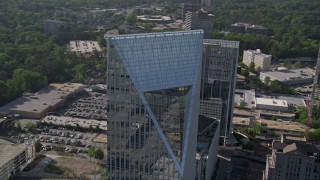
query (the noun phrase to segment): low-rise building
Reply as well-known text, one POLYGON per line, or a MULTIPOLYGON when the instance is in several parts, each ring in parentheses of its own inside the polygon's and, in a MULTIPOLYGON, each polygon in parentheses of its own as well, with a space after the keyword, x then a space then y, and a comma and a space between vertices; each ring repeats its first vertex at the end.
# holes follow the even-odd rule
POLYGON ((3 180, 9 179, 13 176, 18 172, 23 170, 27 165, 29 163, 34 159, 35 155, 35 148, 33 143, 29 144, 30 145, 24 144, 12 144, 11 142, 1 139, 0 140, 0 179, 3 180))
POLYGON ((294 140, 287 141, 282 137, 281 141, 277 140, 273 141, 272 146, 272 154, 267 155, 266 160, 266 165, 265 170, 263 174, 263 180, 290 180, 294 179, 299 180, 318 180, 320 177, 320 150, 318 146, 312 144, 308 144, 304 141, 294 140))
POLYGON ((279 134, 294 135, 300 135, 302 134, 308 129, 313 132, 313 129, 309 129, 308 126, 298 123, 299 122, 290 121, 276 120, 278 121, 264 119, 260 119, 256 120, 253 118, 244 118, 234 117, 233 120, 233 126, 235 127, 244 128, 248 128, 253 127, 257 124, 261 125, 265 132, 271 135, 279 134))
POLYGON ((262 71, 266 71, 270 70, 271 65, 271 61, 272 57, 271 55, 262 54, 260 49, 256 49, 258 50, 245 50, 243 53, 243 63, 248 66, 250 66, 251 63, 254 63, 255 67, 256 70, 260 68, 262 71))
POLYGON ((271 81, 277 80, 287 85, 292 86, 299 86, 303 85, 308 84, 308 85, 313 83, 313 78, 315 74, 315 70, 308 68, 303 68, 299 69, 282 70, 274 71, 270 71, 260 72, 260 80, 263 82, 265 82, 265 78, 268 77, 269 77, 271 81))
POLYGON ((277 111, 285 112, 289 111, 288 104, 286 100, 275 99, 267 98, 256 98, 256 103, 255 101, 256 109, 262 110, 266 110, 277 111))
POLYGON ((172 18, 168 16, 154 15, 155 16, 144 15, 140 15, 142 16, 137 16, 137 20, 142 22, 157 23, 162 24, 169 23, 173 22, 172 18))
POLYGON ((68 45, 67 46, 67 51, 78 54, 92 54, 95 50, 96 52, 100 52, 102 51, 100 47, 100 46, 97 41, 85 41, 77 40, 75 41, 70 41, 68 45))
POLYGON ((67 99, 77 93, 83 89, 83 84, 75 83, 65 83, 63 84, 53 83, 35 93, 26 93, 22 96, 11 102, 5 105, 0 108, 0 112, 4 114, 17 114, 24 118, 28 118, 39 119, 45 116, 48 112, 52 111, 63 104, 64 104, 67 99))
POLYGON ((247 23, 243 23, 239 22, 240 23, 236 23, 229 26, 229 30, 230 32, 243 33, 260 34, 264 35, 268 34, 268 29, 262 26, 256 25, 252 25, 247 23))
POLYGON ((249 180, 261 180, 262 178, 263 171, 265 167, 265 159, 258 157, 243 151, 235 150, 232 156, 231 157, 230 166, 231 172, 230 176, 232 180, 240 180, 244 179, 249 180))

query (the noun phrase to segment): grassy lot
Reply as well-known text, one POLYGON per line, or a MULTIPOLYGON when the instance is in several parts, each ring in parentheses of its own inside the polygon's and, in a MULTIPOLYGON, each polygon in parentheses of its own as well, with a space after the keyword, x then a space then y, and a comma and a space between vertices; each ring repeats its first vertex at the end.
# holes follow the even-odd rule
POLYGON ((100 166, 96 164, 96 169, 94 172, 94 165, 93 160, 91 161, 73 157, 59 157, 51 162, 44 170, 45 172, 50 173, 62 175, 66 177, 79 177, 80 175, 87 174, 98 174, 103 172, 103 168, 100 166))

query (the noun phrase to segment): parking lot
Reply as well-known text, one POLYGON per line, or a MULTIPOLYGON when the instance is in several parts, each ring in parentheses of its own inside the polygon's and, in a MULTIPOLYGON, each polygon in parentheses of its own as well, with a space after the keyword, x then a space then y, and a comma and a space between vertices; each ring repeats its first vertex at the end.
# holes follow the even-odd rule
POLYGON ((84 91, 84 92, 72 101, 71 101, 65 105, 59 110, 61 114, 64 114, 65 116, 81 118, 90 119, 103 120, 107 120, 107 95, 102 93, 88 91, 84 91))
POLYGON ((85 128, 96 128, 97 126, 102 130, 107 130, 107 121, 100 121, 91 119, 87 119, 77 118, 72 117, 58 116, 49 115, 47 116, 40 121, 42 122, 51 123, 55 125, 65 125, 63 126, 69 125, 75 127, 78 125, 79 126, 85 128))

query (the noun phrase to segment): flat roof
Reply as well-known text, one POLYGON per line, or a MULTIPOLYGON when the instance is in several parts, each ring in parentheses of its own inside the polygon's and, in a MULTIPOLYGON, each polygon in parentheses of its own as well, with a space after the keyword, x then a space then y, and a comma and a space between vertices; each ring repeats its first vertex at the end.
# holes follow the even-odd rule
POLYGON ((53 83, 55 84, 51 84, 37 92, 33 94, 29 93, 25 95, 20 97, 13 101, 1 107, 0 108, 0 112, 9 113, 12 111, 35 112, 41 112, 45 110, 51 106, 55 106, 55 105, 63 100, 65 96, 67 96, 78 89, 84 85, 80 84, 74 83, 69 83, 59 84, 53 83))
POLYGON ((315 72, 313 69, 309 68, 303 68, 299 69, 282 70, 274 71, 265 71, 260 73, 260 75, 268 76, 273 79, 276 79, 280 81, 285 81, 297 79, 304 79, 313 78, 315 73, 315 72))
POLYGON ((273 106, 284 107, 288 107, 288 104, 286 100, 275 99, 263 98, 256 98, 256 106, 259 105, 266 105, 273 106))
POLYGON ((26 146, 23 142, 23 144, 12 144, 11 142, 1 139, 0 140, 0 167, 1 167, 8 162, 13 158, 20 154, 22 152, 27 148, 27 144, 26 146))
POLYGON ((232 122, 235 126, 236 125, 249 126, 250 124, 250 120, 251 119, 247 118, 233 117, 232 122))
POLYGON ((74 41, 70 41, 69 44, 69 49, 71 52, 86 53, 90 53, 96 50, 96 51, 101 52, 101 50, 100 46, 97 41, 85 41, 78 40, 74 41))
POLYGON ((239 46, 239 41, 231 41, 227 40, 215 39, 204 39, 203 42, 203 44, 208 44, 215 45, 228 48, 238 48, 239 46))
MULTIPOLYGON (((263 127, 267 127, 269 129, 273 129, 281 131, 295 131, 304 132, 304 131, 309 128, 305 125, 301 124, 297 122, 289 121, 277 121, 261 119, 257 121, 260 122, 263 127)), ((313 131, 313 129, 310 130, 313 131)))

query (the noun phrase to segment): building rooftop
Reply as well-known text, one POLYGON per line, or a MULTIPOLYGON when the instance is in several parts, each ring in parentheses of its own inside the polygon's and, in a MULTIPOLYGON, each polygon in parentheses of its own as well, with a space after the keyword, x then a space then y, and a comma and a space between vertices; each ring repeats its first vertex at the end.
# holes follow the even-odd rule
POLYGON ((45 110, 51 106, 54 106, 64 99, 64 97, 68 96, 71 93, 83 86, 82 84, 73 83, 57 84, 54 83, 49 85, 38 92, 34 93, 26 93, 22 96, 11 102, 1 107, 0 108, 0 112, 6 113, 10 113, 10 111, 14 110, 26 112, 41 112, 45 110))
POLYGON ((312 144, 296 143, 295 141, 294 143, 287 145, 283 148, 283 152, 284 154, 287 153, 293 152, 293 151, 303 155, 309 156, 313 156, 315 152, 316 153, 320 153, 320 149, 316 146, 312 144))
POLYGON ((11 142, 1 139, 0 140, 0 167, 1 167, 13 158, 22 152, 26 149, 27 145, 23 144, 12 144, 11 142))
POLYGON ((248 28, 261 29, 268 29, 264 27, 259 25, 252 25, 247 23, 243 23, 239 22, 239 23, 232 24, 231 26, 235 26, 248 28))
POLYGON ((83 41, 78 40, 74 41, 70 41, 69 44, 69 50, 70 52, 83 53, 93 53, 91 52, 96 51, 100 52, 101 50, 100 46, 97 41, 83 41))
POLYGON ((223 47, 230 48, 238 48, 239 46, 239 41, 228 41, 224 40, 212 39, 204 39, 203 42, 205 44, 211 44, 223 47))
POLYGON ((232 122, 234 125, 247 126, 251 125, 250 124, 250 120, 251 119, 247 118, 233 117, 232 122))
POLYGON ((246 52, 250 52, 255 54, 256 55, 267 57, 271 57, 271 55, 269 55, 262 53, 260 49, 256 49, 258 50, 244 50, 244 54, 246 52))
MULTIPOLYGON (((270 120, 261 119, 257 122, 260 122, 261 126, 266 127, 268 129, 279 131, 293 131, 300 132, 304 132, 309 128, 305 125, 301 124, 297 122, 289 121, 284 121, 280 120, 276 121, 270 120)), ((314 129, 310 129, 311 131, 314 129)))
POLYGON ((273 106, 284 107, 288 107, 288 104, 286 100, 275 99, 263 98, 256 98, 256 106, 259 105, 266 105, 273 106))
POLYGON ((138 21, 139 20, 146 21, 170 21, 172 20, 171 17, 167 16, 155 15, 157 16, 140 15, 142 16, 137 16, 138 21))
POLYGON ((280 81, 285 81, 289 80, 300 79, 313 78, 313 77, 315 73, 316 72, 312 69, 308 68, 304 68, 300 69, 283 70, 273 71, 265 71, 260 73, 260 75, 270 76, 271 79, 276 79, 280 81))

